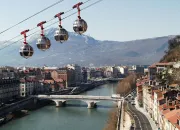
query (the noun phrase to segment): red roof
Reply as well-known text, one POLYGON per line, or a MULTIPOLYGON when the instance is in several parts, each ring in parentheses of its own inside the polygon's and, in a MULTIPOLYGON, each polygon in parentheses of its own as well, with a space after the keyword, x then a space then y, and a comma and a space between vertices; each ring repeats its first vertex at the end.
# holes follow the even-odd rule
POLYGON ((157 65, 162 65, 166 66, 173 65, 175 63, 173 62, 166 62, 162 63, 158 62, 160 63, 155 63, 148 67, 151 68, 156 68, 157 65))
POLYGON ((178 121, 180 114, 179 116, 180 110, 180 109, 176 110, 173 110, 165 114, 164 115, 166 119, 167 119, 174 125, 179 129, 180 129, 180 127, 177 123, 177 119, 178 121))
POLYGON ((138 87, 142 85, 142 83, 136 83, 137 88, 138 87))

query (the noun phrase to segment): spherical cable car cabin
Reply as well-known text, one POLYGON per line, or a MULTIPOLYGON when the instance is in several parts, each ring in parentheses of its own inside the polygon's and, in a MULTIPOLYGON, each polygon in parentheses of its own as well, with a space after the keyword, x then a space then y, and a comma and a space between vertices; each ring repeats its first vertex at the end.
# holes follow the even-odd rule
POLYGON ((65 13, 63 12, 62 12, 60 13, 55 15, 54 17, 57 18, 58 16, 59 20, 59 29, 56 31, 54 36, 55 40, 62 43, 68 40, 69 36, 67 30, 66 32, 66 28, 65 30, 61 25, 61 20, 62 22, 61 15, 65 13))
POLYGON ((26 36, 27 38, 26 33, 30 30, 26 30, 22 32, 21 31, 21 35, 24 35, 24 43, 22 47, 21 45, 19 52, 21 56, 27 59, 31 57, 34 53, 34 51, 32 47, 26 42, 26 36))
POLYGON ((77 33, 81 35, 82 34, 87 31, 88 26, 85 20, 84 20, 80 17, 80 13, 81 9, 80 11, 80 5, 84 4, 81 2, 79 2, 79 3, 73 6, 73 8, 77 8, 78 10, 78 19, 74 21, 73 26, 73 30, 77 33))
POLYGON ((49 39, 50 38, 48 38, 44 35, 44 31, 43 24, 47 23, 45 22, 47 21, 44 21, 40 23, 36 26, 41 27, 41 35, 39 39, 38 38, 36 45, 37 43, 37 48, 43 51, 44 51, 50 48, 51 44, 51 43, 49 39))

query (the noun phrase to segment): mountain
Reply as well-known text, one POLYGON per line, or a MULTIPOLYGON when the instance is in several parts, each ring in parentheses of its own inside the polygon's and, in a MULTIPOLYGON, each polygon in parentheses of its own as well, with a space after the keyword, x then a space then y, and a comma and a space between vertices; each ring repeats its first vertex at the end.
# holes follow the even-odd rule
MULTIPOLYGON (((46 31, 47 36, 51 41, 51 48, 44 52, 37 49, 36 44, 37 38, 40 36, 37 34, 31 37, 28 42, 34 49, 34 54, 32 58, 26 59, 22 58, 19 54, 19 49, 22 43, 17 43, 4 49, 0 51, 1 59, 0 65, 9 65, 13 66, 26 65, 43 66, 41 65, 57 66, 64 65, 70 63, 77 63, 81 65, 87 66, 91 64, 96 66, 103 65, 126 64, 151 64, 160 60, 164 54, 164 52, 167 48, 170 36, 161 37, 130 41, 125 42, 113 41, 103 41, 97 40, 89 36, 83 35, 79 35, 75 33, 69 32, 69 40, 63 44, 59 43, 54 40, 54 33, 56 30, 56 28, 52 28, 46 31)), ((1 45, 2 48, 5 45, 1 45)))

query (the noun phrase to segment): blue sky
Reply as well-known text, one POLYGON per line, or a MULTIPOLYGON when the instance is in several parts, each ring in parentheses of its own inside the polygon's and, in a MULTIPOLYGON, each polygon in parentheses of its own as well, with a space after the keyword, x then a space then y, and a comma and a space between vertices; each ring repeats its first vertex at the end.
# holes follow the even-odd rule
MULTIPOLYGON (((180 0, 105 0, 85 10, 81 13, 82 18, 86 20, 88 24, 88 30, 85 34, 89 35, 97 39, 102 40, 129 41, 130 40, 149 38, 169 35, 175 35, 180 33, 180 10, 179 6, 180 4, 180 0)), ((0 31, 1 31, 28 17, 33 14, 54 3, 59 0, 5 0, 1 1, 1 9, 0 14, 1 18, 0 23, 0 31)), ((51 19, 56 13, 69 10, 75 3, 79 2, 79 0, 63 0, 65 1, 51 8, 16 27, 11 30, 6 32, 0 36, 0 41, 9 39, 19 34, 21 31, 29 28, 30 29, 36 26, 40 21, 47 20, 51 19)), ((76 15, 75 15, 63 21, 63 26, 69 31, 73 31, 72 26, 73 22, 76 18, 76 15)), ((82 8, 96 1, 97 0, 90 0, 92 1, 82 6, 82 8)), ((51 26, 56 27, 57 25, 51 26)))

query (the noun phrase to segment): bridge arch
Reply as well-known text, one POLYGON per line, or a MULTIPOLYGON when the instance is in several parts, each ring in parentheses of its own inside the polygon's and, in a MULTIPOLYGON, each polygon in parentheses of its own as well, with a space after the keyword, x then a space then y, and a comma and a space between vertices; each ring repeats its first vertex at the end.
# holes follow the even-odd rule
POLYGON ((92 108, 96 107, 97 103, 101 101, 92 100, 88 100, 80 99, 76 100, 78 99, 50 99, 55 102, 57 108, 58 107, 65 106, 66 102, 69 101, 81 101, 87 104, 87 108, 92 108))

